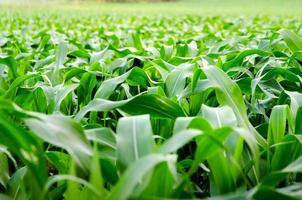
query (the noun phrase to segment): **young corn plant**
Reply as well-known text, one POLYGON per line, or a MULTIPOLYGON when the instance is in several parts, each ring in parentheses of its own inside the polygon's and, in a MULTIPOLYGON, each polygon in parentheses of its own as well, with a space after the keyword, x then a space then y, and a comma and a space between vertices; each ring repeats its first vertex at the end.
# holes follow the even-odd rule
POLYGON ((2 14, 0 25, 2 29, 0 40, 0 199, 52 199, 106 199, 110 200, 137 199, 194 199, 198 198, 223 199, 302 199, 302 49, 301 22, 297 19, 286 20, 282 18, 234 18, 187 16, 178 17, 100 16, 92 18, 74 17, 65 19, 52 15, 38 15, 33 18, 10 17, 2 14))

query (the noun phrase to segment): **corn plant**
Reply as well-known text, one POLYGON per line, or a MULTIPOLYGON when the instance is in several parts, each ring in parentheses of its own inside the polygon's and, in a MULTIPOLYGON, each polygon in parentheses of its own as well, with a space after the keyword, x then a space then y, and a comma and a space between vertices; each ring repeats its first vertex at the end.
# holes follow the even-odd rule
POLYGON ((148 16, 110 16, 64 18, 54 15, 38 15, 34 17, 10 16, 2 14, 0 22, 1 31, 0 36, 0 199, 105 199, 112 200, 135 199, 193 199, 197 198, 224 199, 301 199, 302 192, 302 52, 301 21, 297 19, 272 18, 260 17, 248 18, 184 16, 180 17, 148 16))

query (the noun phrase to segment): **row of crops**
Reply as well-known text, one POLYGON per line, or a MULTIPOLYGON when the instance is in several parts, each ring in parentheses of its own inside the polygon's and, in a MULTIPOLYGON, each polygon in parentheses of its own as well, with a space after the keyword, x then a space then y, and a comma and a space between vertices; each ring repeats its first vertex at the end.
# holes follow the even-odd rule
POLYGON ((34 17, 11 16, 2 14, 0 23, 0 199, 68 199, 108 199, 112 200, 135 199, 188 199, 192 198, 239 199, 301 199, 302 193, 302 26, 300 19, 256 17, 252 18, 183 16, 179 17, 131 16, 60 17, 55 15, 38 15, 34 17))

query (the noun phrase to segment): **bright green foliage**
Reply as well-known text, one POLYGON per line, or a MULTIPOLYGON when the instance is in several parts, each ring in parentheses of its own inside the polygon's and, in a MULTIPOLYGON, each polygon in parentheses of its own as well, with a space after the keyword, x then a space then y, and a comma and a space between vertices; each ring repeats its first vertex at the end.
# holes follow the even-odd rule
POLYGON ((21 18, 17 16, 11 18, 2 14, 0 23, 0 199, 71 199, 192 199, 196 198, 231 199, 300 199, 302 194, 302 42, 301 21, 297 19, 270 18, 262 17, 248 18, 183 16, 179 17, 141 16, 104 16, 64 18, 60 16, 50 15, 21 18))

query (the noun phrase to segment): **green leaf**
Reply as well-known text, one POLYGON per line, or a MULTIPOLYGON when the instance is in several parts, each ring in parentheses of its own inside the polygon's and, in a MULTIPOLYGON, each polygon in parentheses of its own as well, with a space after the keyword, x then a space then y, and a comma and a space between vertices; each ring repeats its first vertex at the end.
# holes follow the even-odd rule
POLYGON ((223 68, 225 71, 231 68, 232 67, 241 66, 242 63, 245 57, 256 54, 257 55, 264 57, 270 56, 271 54, 272 53, 268 52, 258 49, 249 49, 251 50, 246 50, 237 55, 235 58, 223 64, 223 68))
POLYGON ((9 116, 3 114, 3 111, 0 111, 0 144, 6 146, 9 150, 15 154, 21 159, 23 163, 27 165, 35 180, 33 180, 33 186, 35 181, 42 187, 45 182, 47 177, 46 170, 46 163, 43 154, 41 143, 35 138, 33 134, 30 133, 23 128, 17 125, 11 120, 9 116))
POLYGON ((185 88, 186 78, 192 75, 194 66, 193 64, 183 64, 185 65, 181 65, 176 68, 167 76, 165 84, 166 84, 167 96, 170 97, 176 96, 180 94, 184 89, 185 88))
POLYGON ((293 126, 291 118, 291 114, 288 106, 286 105, 278 105, 274 107, 273 108, 270 117, 269 124, 268 137, 267 141, 268 140, 269 145, 272 145, 281 142, 282 139, 285 133, 287 118, 289 122, 289 128, 292 132, 293 126))
POLYGON ((143 95, 140 95, 130 99, 119 101, 111 101, 103 99, 96 99, 92 101, 86 106, 84 107, 76 114, 75 119, 80 121, 87 113, 92 111, 105 112, 118 108, 120 110, 128 114, 133 115, 137 115, 148 114, 152 117, 167 118, 171 118, 173 119, 177 117, 185 116, 185 114, 180 106, 176 103, 169 99, 165 97, 153 94, 147 94, 143 95))
POLYGON ((110 79, 105 80, 98 89, 95 94, 94 98, 108 99, 112 94, 116 88, 117 86, 126 81, 126 79, 128 79, 133 83, 137 82, 135 83, 138 85, 142 85, 140 86, 146 87, 148 79, 147 75, 145 74, 144 70, 135 67, 135 68, 120 76, 110 79))
POLYGON ((47 158, 52 165, 58 170, 60 174, 67 174, 69 170, 69 166, 71 162, 70 160, 70 156, 67 154, 62 152, 54 151, 48 151, 45 153, 47 158))
POLYGON ((0 173, 1 171, 0 176, 0 184, 5 187, 6 187, 6 184, 10 177, 9 176, 9 172, 8 159, 6 155, 6 154, 0 152, 0 173))
POLYGON ((135 188, 139 183, 145 175, 149 172, 155 167, 161 163, 166 162, 175 162, 176 158, 175 155, 167 155, 155 154, 151 154, 149 155, 144 157, 131 164, 122 176, 119 181, 112 189, 107 199, 110 200, 117 200, 115 199, 123 200, 128 199, 135 188))
POLYGON ((165 118, 169 118, 174 119, 178 117, 186 116, 186 115, 180 105, 169 99, 165 97, 153 94, 147 94, 145 95, 141 95, 134 98, 126 104, 122 105, 119 109, 131 115, 149 114, 152 117, 165 118))
POLYGON ((86 51, 82 49, 83 50, 75 50, 71 52, 68 53, 68 55, 69 55, 81 58, 85 58, 89 59, 91 57, 86 51))
POLYGON ((156 198, 171 197, 173 193, 173 187, 176 180, 175 181, 175 176, 176 175, 171 172, 171 166, 167 165, 169 164, 165 162, 158 165, 149 176, 151 180, 147 182, 147 186, 142 193, 141 198, 140 196, 141 199, 148 198, 156 198))
POLYGON ((302 106, 300 106, 297 111, 295 126, 295 134, 300 134, 301 136, 302 132, 302 106))
POLYGON ((206 160, 214 155, 218 150, 225 149, 225 145, 223 143, 230 134, 233 133, 233 130, 227 127, 216 129, 214 130, 206 133, 201 137, 197 140, 197 149, 195 153, 195 157, 196 161, 199 160, 199 162, 206 160))
MULTIPOLYGON (((100 191, 101 196, 105 196, 107 191, 105 190, 104 185, 104 180, 103 180, 101 168, 99 160, 97 153, 98 153, 96 144, 95 146, 93 156, 91 161, 90 170, 91 173, 89 178, 89 182, 96 188, 100 191)), ((93 193, 89 194, 91 195, 87 194, 94 199, 98 199, 99 197, 93 193)), ((86 200, 88 197, 87 195, 87 197, 86 200)))
POLYGON ((297 51, 301 51, 302 49, 302 38, 297 35, 291 31, 290 30, 282 29, 280 32, 280 33, 282 37, 285 41, 290 49, 293 53, 297 51))
MULTIPOLYGON (((60 85, 62 84, 58 85, 53 88, 54 94, 54 102, 55 106, 54 107, 54 111, 58 111, 60 110, 60 106, 62 102, 70 92, 74 91, 78 86, 78 84, 64 85, 60 85)), ((48 99, 51 98, 50 96, 48 99)))
POLYGON ((107 128, 93 128, 95 129, 91 129, 85 130, 85 134, 88 140, 90 140, 96 142, 101 145, 109 147, 116 150, 116 136, 111 129, 107 128))
POLYGON ((293 172, 297 173, 298 172, 302 172, 302 157, 299 157, 299 158, 295 160, 295 161, 291 163, 282 170, 282 172, 293 173, 293 172))
POLYGON ((246 113, 246 108, 243 97, 242 96, 241 91, 237 84, 233 81, 220 69, 216 67, 212 66, 207 66, 203 68, 204 73, 205 73, 209 80, 216 89, 216 93, 217 97, 218 100, 221 105, 227 105, 231 107, 235 114, 239 125, 248 130, 252 133, 257 140, 260 145, 262 146, 266 146, 266 142, 262 136, 258 133, 249 121, 248 117, 246 113))
POLYGON ((231 171, 231 167, 225 156, 220 152, 215 153, 217 154, 213 154, 213 157, 209 158, 208 160, 210 171, 211 169, 212 180, 210 180, 212 184, 211 185, 211 190, 217 190, 219 195, 220 194, 228 193, 234 191, 235 191, 235 180, 233 175, 231 171))
POLYGON ((80 125, 74 121, 66 117, 59 115, 49 115, 49 116, 41 114, 34 114, 38 118, 34 119, 35 118, 25 120, 26 123, 34 133, 45 141, 62 148, 67 150, 72 157, 78 165, 84 169, 88 170, 90 161, 90 157, 92 154, 92 150, 87 140, 84 135, 84 131, 80 125))
POLYGON ((291 101, 290 106, 290 107, 292 111, 294 116, 296 116, 297 112, 299 107, 302 106, 302 94, 298 92, 294 91, 295 92, 288 91, 284 92, 289 96, 291 101))
POLYGON ((27 171, 27 167, 23 167, 19 169, 15 171, 15 172, 11 177, 9 180, 8 185, 8 192, 9 196, 22 199, 23 198, 28 198, 26 190, 24 183, 24 178, 28 170, 27 171))
POLYGON ((155 144, 152 137, 152 130, 150 120, 148 115, 141 115, 143 116, 125 117, 120 119, 117 126, 117 158, 124 166, 128 166, 132 163, 147 155, 152 153, 155 144))
POLYGON ((8 66, 9 70, 9 75, 12 79, 16 79, 19 76, 17 66, 18 68, 18 64, 14 57, 9 56, 7 57, 0 57, 0 64, 3 64, 8 66))
POLYGON ((115 109, 119 107, 128 103, 131 99, 119 101, 113 101, 102 99, 93 99, 95 100, 90 101, 90 103, 81 109, 75 116, 75 120, 80 121, 87 113, 92 111, 105 112, 115 109))
POLYGON ((26 81, 30 79, 36 78, 41 76, 38 74, 27 74, 29 75, 20 76, 14 80, 12 84, 10 86, 8 90, 6 91, 5 96, 7 98, 14 98, 16 92, 20 86, 22 84, 26 81))
POLYGON ((280 145, 276 146, 275 152, 272 157, 271 166, 271 170, 274 171, 280 170, 288 165, 292 162, 300 155, 299 152, 300 152, 302 147, 301 144, 301 143, 298 138, 293 135, 287 135, 283 137, 281 143, 280 141, 280 145), (287 152, 291 152, 290 154, 287 152))
POLYGON ((194 129, 190 130, 189 128, 189 130, 185 130, 181 131, 174 135, 162 144, 159 150, 160 153, 166 154, 170 153, 174 153, 180 148, 189 142, 194 138, 201 135, 202 133, 201 131, 193 130, 194 129))
POLYGON ((55 71, 57 71, 62 67, 65 62, 67 57, 68 47, 66 42, 60 42, 57 47, 56 51, 55 62, 56 66, 55 71))
POLYGON ((206 105, 202 105, 201 111, 204 118, 211 122, 211 123, 214 128, 219 128, 227 126, 234 127, 238 126, 237 125, 237 120, 235 115, 232 109, 228 106, 224 106, 216 108, 207 106, 206 105))
POLYGON ((281 188, 280 189, 276 189, 272 187, 268 186, 260 186, 257 191, 253 196, 254 200, 255 199, 263 200, 271 198, 274 199, 279 199, 296 200, 300 198, 301 194, 301 186, 295 187, 297 186, 291 187, 293 186, 281 188))
POLYGON ((49 179, 44 188, 43 191, 44 197, 46 194, 53 185, 58 182, 63 181, 67 181, 71 184, 76 187, 72 187, 72 190, 69 191, 72 192, 68 194, 67 198, 70 199, 75 198, 77 198, 80 197, 75 195, 81 193, 79 192, 79 193, 75 191, 79 191, 78 188, 76 188, 77 186, 82 185, 89 189, 89 190, 95 194, 100 198, 100 194, 98 190, 91 184, 85 180, 81 178, 77 177, 73 175, 57 175, 53 176, 49 179))

